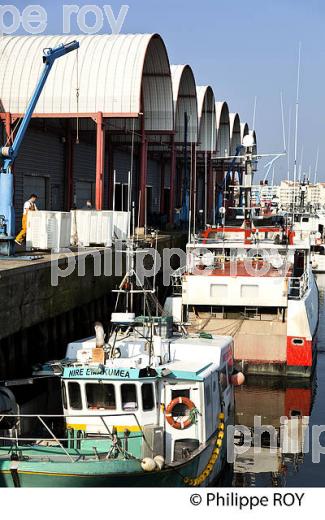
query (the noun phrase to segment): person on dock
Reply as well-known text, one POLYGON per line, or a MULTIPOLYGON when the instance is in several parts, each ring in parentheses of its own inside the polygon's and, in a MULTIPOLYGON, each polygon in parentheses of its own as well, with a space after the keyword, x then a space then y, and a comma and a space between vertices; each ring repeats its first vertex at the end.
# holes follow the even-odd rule
POLYGON ((35 194, 31 194, 29 198, 24 204, 23 209, 22 224, 22 228, 18 235, 16 236, 15 243, 19 245, 23 245, 22 244, 25 239, 27 230, 27 216, 29 211, 37 211, 38 209, 36 205, 37 195, 35 194))
POLYGON ((91 200, 87 200, 85 205, 84 205, 82 209, 85 210, 91 210, 93 209, 91 200))

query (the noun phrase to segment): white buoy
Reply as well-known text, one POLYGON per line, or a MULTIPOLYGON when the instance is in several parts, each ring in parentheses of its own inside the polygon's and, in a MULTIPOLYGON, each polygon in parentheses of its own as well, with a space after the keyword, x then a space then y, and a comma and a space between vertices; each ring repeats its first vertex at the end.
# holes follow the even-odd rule
POLYGON ((159 455, 157 456, 155 456, 154 459, 153 459, 156 464, 156 467, 157 471, 161 471, 163 469, 165 462, 165 458, 159 455))
POLYGON ((155 470, 156 468, 156 463, 152 458, 146 457, 141 462, 141 466, 143 470, 147 472, 151 472, 155 470))
POLYGON ((105 343, 105 335, 103 326, 100 322, 96 322, 94 326, 95 330, 96 340, 96 347, 103 347, 105 343))

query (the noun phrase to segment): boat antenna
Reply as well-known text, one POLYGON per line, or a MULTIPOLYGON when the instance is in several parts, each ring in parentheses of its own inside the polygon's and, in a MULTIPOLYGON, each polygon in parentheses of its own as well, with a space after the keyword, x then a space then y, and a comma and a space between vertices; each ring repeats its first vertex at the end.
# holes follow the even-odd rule
POLYGON ((299 184, 301 183, 302 177, 303 158, 304 156, 304 147, 302 146, 301 152, 300 165, 299 163, 298 176, 299 184))
POLYGON ((283 101, 283 97, 282 90, 280 94, 281 110, 282 124, 283 142, 284 152, 285 154, 287 150, 286 141, 285 129, 284 118, 284 110, 283 101))
POLYGON ((255 130, 256 114, 257 98, 257 96, 255 96, 254 101, 253 118, 252 126, 252 130, 255 130))
POLYGON ((299 42, 298 62, 297 77, 296 101, 295 114, 295 128, 294 151, 294 167, 293 176, 294 180, 293 201, 293 210, 292 219, 294 223, 295 206, 296 202, 296 192, 297 170, 297 158, 298 136, 298 131, 299 109, 299 104, 300 84, 300 80, 301 58, 301 42, 299 42))
POLYGON ((132 178, 131 171, 129 171, 128 174, 128 192, 127 211, 129 216, 128 219, 128 240, 130 240, 131 236, 131 217, 130 213, 131 209, 131 188, 132 178))
POLYGON ((287 153, 287 166, 288 164, 287 179, 289 182, 290 178, 290 161, 291 135, 291 123, 292 113, 292 109, 290 106, 289 111, 288 132, 287 144, 288 148, 287 153))
POLYGON ((114 168, 113 175, 113 213, 115 210, 115 206, 116 190, 116 171, 114 168))
POLYGON ((316 159, 314 175, 314 184, 316 184, 317 180, 318 167, 319 155, 319 147, 318 145, 317 150, 316 159))

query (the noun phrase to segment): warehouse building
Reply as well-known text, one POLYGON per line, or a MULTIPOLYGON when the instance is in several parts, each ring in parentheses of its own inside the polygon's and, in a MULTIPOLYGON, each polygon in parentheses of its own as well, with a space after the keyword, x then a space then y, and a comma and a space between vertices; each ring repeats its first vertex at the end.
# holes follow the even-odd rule
MULTIPOLYGON (((33 192, 38 193, 40 209, 64 211, 73 207, 82 208, 89 198, 97 209, 127 209, 129 200, 134 201, 140 226, 173 223, 176 209, 182 206, 187 177, 191 185, 191 200, 193 212, 204 211, 206 222, 213 207, 213 194, 221 184, 230 162, 227 157, 233 155, 249 129, 237 113, 230 113, 226 101, 218 102, 211 86, 198 86, 190 65, 170 65, 166 47, 161 37, 156 34, 123 35, 33 36, 4 36, 0 42, 0 68, 5 72, 0 79, 0 115, 3 144, 11 142, 41 73, 43 49, 76 39, 80 42, 80 49, 56 61, 38 103, 20 153, 14 167, 15 189, 15 205, 18 225, 24 200, 33 192)), ((234 172, 240 168, 235 165, 234 172)))

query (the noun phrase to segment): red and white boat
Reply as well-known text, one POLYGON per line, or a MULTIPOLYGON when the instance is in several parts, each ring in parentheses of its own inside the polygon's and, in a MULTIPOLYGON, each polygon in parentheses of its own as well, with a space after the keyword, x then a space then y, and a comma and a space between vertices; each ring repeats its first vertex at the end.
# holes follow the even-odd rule
POLYGON ((177 320, 187 323, 192 330, 231 335, 234 339, 234 359, 239 362, 246 373, 261 373, 272 375, 310 376, 315 362, 315 347, 318 322, 318 290, 311 267, 309 242, 295 240, 292 232, 283 228, 271 227, 245 227, 239 228, 210 228, 203 232, 200 237, 187 245, 187 264, 173 275, 174 294, 165 302, 177 320))

